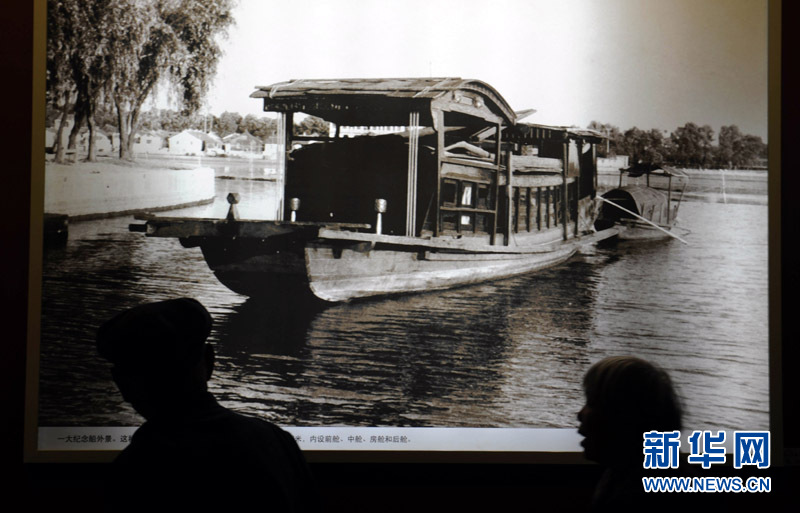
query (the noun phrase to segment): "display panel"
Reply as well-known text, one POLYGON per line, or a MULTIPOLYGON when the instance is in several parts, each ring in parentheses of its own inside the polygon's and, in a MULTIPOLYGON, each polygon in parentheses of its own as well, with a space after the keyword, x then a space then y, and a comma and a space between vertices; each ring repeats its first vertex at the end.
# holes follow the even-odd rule
MULTIPOLYGON (((231 292, 213 276, 199 248, 184 248, 177 239, 148 238, 129 229, 131 215, 104 217, 107 213, 159 209, 131 199, 130 171, 110 165, 112 156, 83 164, 79 148, 71 165, 49 162, 32 174, 44 185, 41 214, 45 235, 66 214, 69 220, 67 242, 46 238, 41 253, 39 301, 32 310, 31 342, 39 355, 30 377, 29 458, 90 458, 90 452, 114 456, 142 420, 117 394, 106 365, 93 350, 96 326, 119 310, 147 301, 190 295, 207 306, 216 324, 210 339, 220 357, 210 389, 225 406, 275 422, 293 433, 310 458, 366 452, 380 459, 410 452, 423 459, 470 452, 479 460, 486 452, 544 461, 580 453, 576 415, 583 402, 581 379, 590 364, 608 355, 633 354, 658 363, 671 374, 680 391, 690 429, 769 430, 767 223, 767 171, 762 169, 687 169, 691 185, 681 206, 681 241, 588 246, 562 265, 512 278, 448 290, 322 306, 293 302, 266 303, 231 292), (95 191, 80 184, 99 174, 109 178, 95 191)), ((246 99, 253 83, 282 81, 293 76, 396 75, 407 69, 409 76, 425 75, 425 61, 434 76, 472 76, 494 85, 516 108, 539 107, 543 123, 585 125, 599 117, 625 129, 648 124, 673 132, 689 121, 719 127, 739 123, 745 133, 766 136, 766 7, 751 13, 761 18, 761 58, 718 54, 708 57, 725 70, 749 61, 760 80, 735 103, 753 106, 759 112, 740 112, 741 120, 725 118, 729 103, 673 120, 658 103, 679 104, 662 82, 656 90, 606 69, 594 68, 574 56, 582 54, 575 14, 540 8, 554 37, 570 37, 563 55, 538 67, 599 77, 607 91, 625 86, 658 99, 623 116, 597 107, 590 94, 555 97, 534 66, 524 71, 506 60, 539 41, 522 39, 499 56, 445 59, 443 33, 467 33, 451 14, 431 12, 431 29, 420 48, 403 46, 397 59, 373 56, 367 69, 311 63, 270 67, 263 77, 240 77, 243 69, 222 59, 207 109, 238 109, 222 100, 222 83, 235 82, 246 99), (422 70, 405 68, 415 58, 422 63, 422 70), (536 83, 538 96, 520 93, 536 83), (568 13, 570 25, 553 22, 568 13), (495 68, 514 69, 504 75, 495 68)), ((260 155, 218 155, 207 140, 194 157, 141 147, 133 168, 148 184, 170 171, 185 181, 178 198, 163 201, 184 206, 163 215, 223 219, 229 210, 228 193, 240 194, 239 218, 274 220, 283 199, 280 170, 265 148, 260 155)), ((244 1, 234 12, 238 24, 227 41, 226 55, 246 60, 248 20, 260 19, 244 1)), ((667 60, 654 66, 653 72, 691 75, 690 61, 675 65, 667 60)), ((520 10, 532 20, 529 2, 498 6, 500 19, 520 10)), ((598 193, 615 185, 619 173, 613 169, 598 173, 598 193)), ((608 24, 626 12, 609 1, 608 24)), ((304 17, 283 7, 282 15, 304 26, 304 17)), ((611 31, 603 37, 590 31, 586 41, 615 40, 611 31)), ((482 20, 488 37, 503 26, 482 20)), ((716 34, 723 43, 735 36, 730 28, 716 34)), ((323 48, 339 49, 346 43, 327 39, 323 48)), ((586 22, 599 19, 587 3, 586 22)), ((657 15, 647 9, 627 15, 639 17, 657 15)), ((698 10, 691 20, 717 16, 698 10)), ((169 140, 170 149, 178 148, 182 139, 169 140)), ((701 42, 684 40, 685 49, 701 42)), ((392 7, 377 10, 390 17, 392 7)), ((553 84, 562 83, 554 70, 553 84)))

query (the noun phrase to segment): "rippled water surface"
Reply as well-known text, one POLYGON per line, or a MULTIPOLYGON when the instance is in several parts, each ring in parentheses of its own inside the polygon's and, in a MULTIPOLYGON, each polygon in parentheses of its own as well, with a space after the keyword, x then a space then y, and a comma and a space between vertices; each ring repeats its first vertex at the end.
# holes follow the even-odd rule
MULTIPOLYGON (((312 309, 299 305, 267 305, 236 294, 219 284, 207 267, 198 248, 185 249, 174 239, 146 238, 127 229, 132 217, 71 223, 68 246, 44 254, 40 394, 40 426, 137 425, 142 420, 119 398, 105 363, 95 354, 94 333, 99 324, 121 309, 149 300, 191 295, 207 305, 216 322, 212 338, 219 360, 211 388, 225 404, 285 425, 573 427, 582 402, 581 377, 592 363, 608 355, 633 354, 658 362, 671 373, 686 407, 686 425, 691 428, 768 429, 767 306, 767 207, 694 202, 680 207, 686 245, 677 241, 592 247, 559 267, 517 278, 446 291, 312 309)), ((278 207, 278 183, 267 181, 269 170, 229 173, 234 179, 217 178, 218 200, 212 205, 181 211, 181 215, 224 217, 228 190, 242 193, 241 217, 270 218, 278 207)))

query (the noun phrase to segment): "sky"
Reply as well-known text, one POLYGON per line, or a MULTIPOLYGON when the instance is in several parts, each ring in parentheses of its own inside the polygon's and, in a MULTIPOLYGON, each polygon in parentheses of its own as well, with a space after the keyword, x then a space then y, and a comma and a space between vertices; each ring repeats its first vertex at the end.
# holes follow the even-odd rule
POLYGON ((689 122, 710 125, 716 133, 722 125, 736 124, 744 132, 767 139, 767 0, 306 0, 302 2, 263 0, 239 0, 234 12, 236 23, 220 43, 224 51, 207 102, 207 112, 218 115, 225 111, 262 115, 262 100, 248 98, 256 86, 303 78, 457 77, 481 80, 493 86, 515 110, 537 109, 527 122, 584 127, 594 120, 622 128, 660 129, 670 131, 689 122))

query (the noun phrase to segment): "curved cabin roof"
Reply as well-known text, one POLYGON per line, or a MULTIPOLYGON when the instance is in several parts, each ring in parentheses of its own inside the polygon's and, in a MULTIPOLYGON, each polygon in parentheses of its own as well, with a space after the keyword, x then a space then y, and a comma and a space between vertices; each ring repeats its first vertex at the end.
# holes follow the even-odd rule
POLYGON ((304 112, 344 126, 408 125, 409 113, 420 112, 420 126, 433 126, 435 117, 432 113, 439 111, 463 114, 489 122, 510 125, 516 122, 515 113, 499 93, 489 85, 481 81, 456 78, 379 78, 375 79, 335 79, 293 80, 266 86, 257 86, 257 90, 251 94, 251 98, 264 98, 264 111, 291 112, 304 112))
MULTIPOLYGON (((650 213, 662 211, 667 206, 668 198, 664 193, 655 189, 642 185, 630 185, 619 188, 614 188, 603 195, 604 198, 611 200, 643 216, 647 216, 651 215, 650 213)), ((618 212, 617 217, 631 217, 618 212)))

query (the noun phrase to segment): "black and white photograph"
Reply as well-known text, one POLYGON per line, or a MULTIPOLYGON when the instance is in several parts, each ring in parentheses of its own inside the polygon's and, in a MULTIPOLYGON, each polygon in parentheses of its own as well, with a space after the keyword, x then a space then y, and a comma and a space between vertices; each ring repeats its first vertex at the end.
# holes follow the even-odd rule
POLYGON ((624 354, 650 361, 668 372, 680 399, 685 430, 770 430, 768 223, 768 2, 737 0, 530 0, 462 1, 47 0, 47 21, 43 215, 37 379, 32 393, 41 450, 103 450, 104 433, 131 433, 144 419, 121 395, 97 343, 99 327, 120 312, 147 303, 182 298, 196 299, 209 312, 215 363, 208 389, 225 408, 267 420, 290 431, 303 450, 581 451, 577 416, 585 402, 583 377, 595 362, 624 354))

